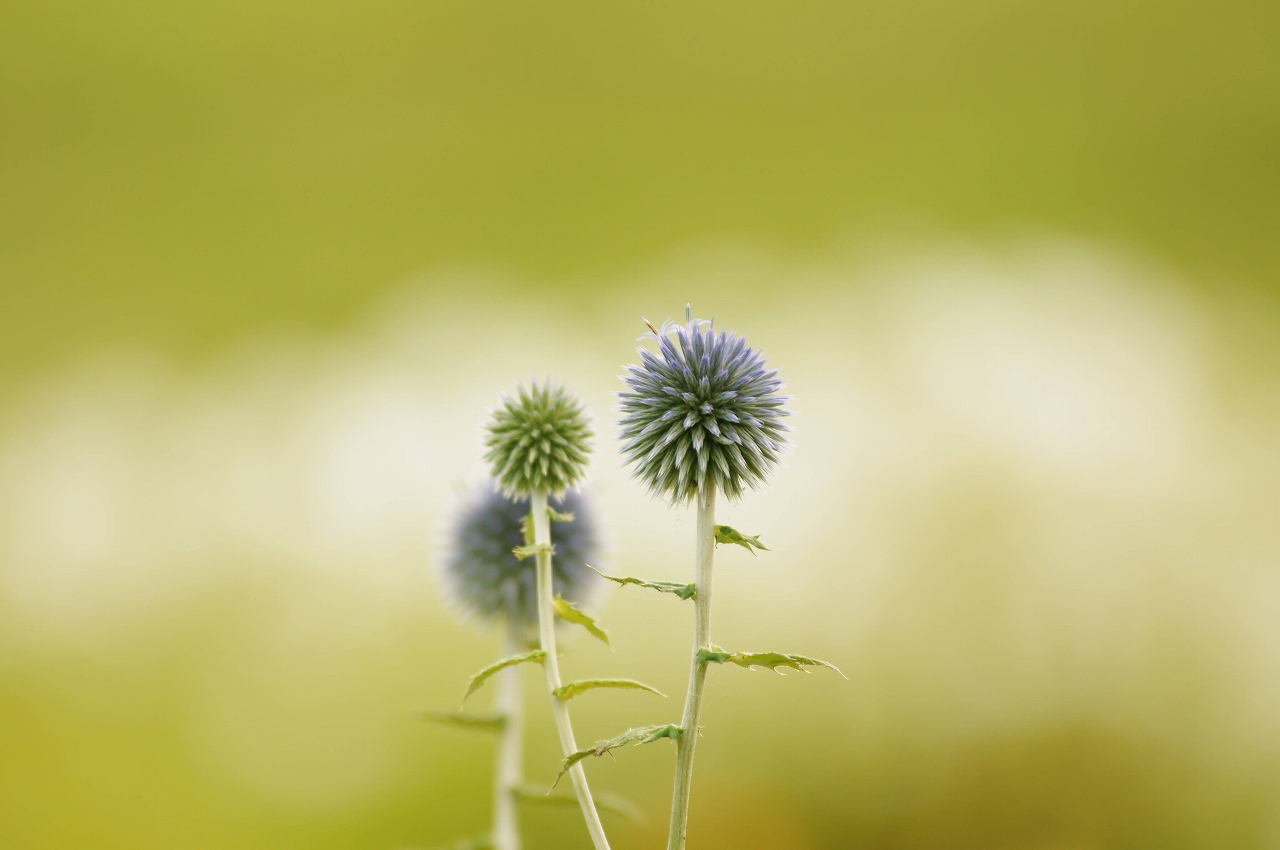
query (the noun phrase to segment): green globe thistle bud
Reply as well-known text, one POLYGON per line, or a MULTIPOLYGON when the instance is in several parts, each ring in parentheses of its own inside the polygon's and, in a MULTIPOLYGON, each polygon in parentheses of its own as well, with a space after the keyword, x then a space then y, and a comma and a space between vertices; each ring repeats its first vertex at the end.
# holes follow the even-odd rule
MULTIPOLYGON (((526 544, 525 523, 531 507, 528 499, 510 499, 488 486, 476 490, 463 504, 450 525, 441 576, 450 597, 471 616, 483 621, 505 620, 521 629, 531 628, 537 623, 536 562, 533 558, 518 560, 511 550, 526 544)), ((581 607, 590 604, 605 580, 586 565, 598 558, 598 534, 590 500, 576 490, 568 490, 561 498, 552 497, 549 503, 558 511, 574 514, 574 521, 554 523, 553 592, 581 607)))
POLYGON ((788 447, 785 404, 790 398, 779 393, 783 383, 775 371, 766 369, 764 357, 734 333, 715 332, 711 322, 687 318, 683 327, 669 321, 640 337, 658 342, 659 355, 640 347, 641 364, 629 366, 622 378, 629 390, 618 394, 623 455, 654 494, 678 503, 689 503, 711 486, 731 499, 762 482, 788 447))
POLYGON ((561 386, 546 383, 540 388, 535 381, 528 391, 518 384, 515 398, 503 393, 500 404, 487 427, 485 460, 492 464, 492 474, 507 497, 527 497, 540 489, 552 494, 560 494, 583 478, 593 434, 586 413, 577 397, 561 386))

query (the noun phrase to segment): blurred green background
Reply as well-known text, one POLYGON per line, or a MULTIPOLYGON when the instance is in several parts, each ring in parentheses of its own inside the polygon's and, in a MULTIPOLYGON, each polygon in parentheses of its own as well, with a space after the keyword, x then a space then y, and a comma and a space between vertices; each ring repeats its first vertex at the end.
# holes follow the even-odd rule
MULTIPOLYGON (((690 847, 1046 850, 1280 847, 1280 211, 1280 6, 1261 2, 684 4, 4 2, 0 6, 0 848, 428 848, 485 830, 490 741, 421 724, 414 710, 450 706, 497 645, 445 608, 432 569, 459 488, 481 477, 478 427, 497 392, 534 373, 568 380, 588 401, 602 432, 591 485, 608 525, 615 572, 681 580, 691 570, 691 517, 648 501, 617 465, 609 394, 642 326, 693 306, 762 345, 796 397, 797 450, 774 484, 724 514, 774 547, 759 559, 722 552, 715 620, 718 644, 819 655, 851 678, 713 671, 694 795, 690 847)), ((573 642, 564 663, 571 673, 638 676, 674 697, 594 694, 574 702, 580 741, 679 716, 689 611, 629 589, 611 594, 601 611, 618 651, 573 642)), ((648 823, 608 822, 618 849, 662 846, 672 753, 659 743, 589 765, 595 783, 637 800, 648 823)), ((572 812, 528 811, 530 849, 588 846, 572 812)), ((556 764, 548 713, 530 681, 529 777, 547 782, 556 764)))

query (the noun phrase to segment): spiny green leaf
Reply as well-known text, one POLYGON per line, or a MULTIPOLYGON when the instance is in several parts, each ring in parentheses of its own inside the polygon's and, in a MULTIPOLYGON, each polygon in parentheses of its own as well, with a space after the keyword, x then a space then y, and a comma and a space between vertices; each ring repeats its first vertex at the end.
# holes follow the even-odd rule
POLYGON ((506 716, 499 714, 473 714, 462 712, 445 712, 427 711, 422 713, 423 718, 433 722, 482 731, 500 732, 506 725, 506 716))
POLYGON ((586 691, 597 688, 638 689, 651 692, 663 697, 667 696, 656 689, 640 682, 628 679, 592 679, 571 682, 553 690, 552 695, 566 700, 586 691))
POLYGON ((512 552, 518 560, 523 560, 536 555, 543 554, 554 554, 554 545, 544 544, 530 544, 513 548, 512 552))
POLYGON ((599 757, 610 751, 633 743, 642 744, 653 742, 663 738, 678 740, 683 733, 683 728, 671 724, 635 728, 623 733, 617 737, 597 742, 593 747, 573 753, 564 760, 560 773, 557 777, 557 784, 562 775, 586 757, 599 757))
POLYGON ((836 666, 824 661, 804 656, 772 652, 747 653, 741 652, 729 653, 714 645, 710 650, 701 648, 696 656, 699 663, 713 662, 718 663, 730 662, 744 668, 755 666, 765 667, 781 673, 780 668, 789 668, 808 673, 807 666, 819 666, 831 669, 843 677, 848 679, 836 666))
POLYGON ((571 512, 561 512, 554 509, 555 508, 548 507, 548 514, 551 521, 565 523, 575 521, 575 514, 571 512))
POLYGON ((803 668, 810 666, 819 666, 831 669, 846 679, 848 678, 834 665, 822 660, 800 655, 786 654, 774 652, 763 652, 759 653, 734 653, 729 660, 740 667, 747 668, 754 666, 766 667, 775 671, 781 673, 780 666, 807 672, 811 672, 803 668))
POLYGON ((720 544, 734 544, 742 546, 755 555, 755 549, 771 551, 760 543, 757 536, 747 536, 726 525, 715 525, 715 541, 720 544))
POLYGON ((528 546, 533 545, 535 541, 535 533, 532 510, 525 515, 521 523, 521 527, 525 545, 528 546))
POLYGON ((464 701, 484 684, 486 680, 498 672, 508 667, 528 662, 535 662, 542 663, 545 657, 545 651, 538 649, 528 653, 503 659, 473 675, 463 699, 464 701))
POLYGON ((632 584, 656 590, 660 592, 671 593, 683 600, 687 600, 696 596, 696 584, 682 584, 669 582, 645 580, 633 577, 617 577, 604 574, 588 564, 588 567, 606 579, 623 586, 632 584))
MULTIPOLYGON (((580 804, 575 795, 556 794, 541 791, 530 786, 518 786, 512 789, 512 793, 519 801, 532 804, 578 808, 580 804)), ((639 808, 623 797, 605 792, 594 792, 593 797, 598 810, 609 811, 641 823, 644 819, 639 808)))
POLYGON ((554 613, 559 617, 567 622, 582 625, 594 636, 606 644, 610 645, 609 634, 598 626, 594 618, 577 608, 571 603, 557 595, 553 604, 554 613))

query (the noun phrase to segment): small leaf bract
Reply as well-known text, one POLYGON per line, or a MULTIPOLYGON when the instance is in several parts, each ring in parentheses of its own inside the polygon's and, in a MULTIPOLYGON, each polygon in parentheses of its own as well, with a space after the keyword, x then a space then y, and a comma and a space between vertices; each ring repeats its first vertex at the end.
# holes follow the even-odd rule
POLYGON ((729 526, 725 525, 715 525, 715 539, 718 544, 735 544, 744 547, 755 556, 755 549, 771 551, 760 542, 757 536, 746 536, 729 526))
POLYGON ((582 611, 557 594, 553 604, 554 613, 564 621, 584 626, 591 635, 610 646, 609 634, 597 624, 594 618, 582 611))
POLYGON ((469 683, 466 693, 463 698, 464 702, 492 676, 503 669, 519 664, 529 662, 542 663, 546 654, 543 650, 537 649, 525 654, 510 657, 499 661, 485 668, 473 676, 469 683))

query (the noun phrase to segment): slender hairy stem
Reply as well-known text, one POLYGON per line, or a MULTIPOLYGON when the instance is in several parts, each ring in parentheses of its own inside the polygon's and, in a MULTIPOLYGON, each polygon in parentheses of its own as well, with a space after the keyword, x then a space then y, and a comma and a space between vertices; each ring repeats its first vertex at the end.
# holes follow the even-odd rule
POLYGON ((703 493, 698 505, 695 580, 696 584, 694 636, 690 674, 681 726, 683 733, 677 743, 676 770, 667 850, 683 850, 685 844, 694 757, 706 675, 706 664, 698 661, 699 649, 710 649, 710 623, 715 513, 715 490, 713 484, 703 493))
MULTIPOLYGON (((523 782, 523 718, 522 667, 512 666, 499 672, 496 677, 496 689, 493 707, 494 713, 502 716, 505 721, 497 749, 494 780, 492 844, 495 850, 520 850, 521 846, 516 798, 512 790, 523 782)), ((514 656, 524 650, 517 636, 517 627, 512 625, 504 637, 502 658, 514 656)))
MULTIPOLYGON (((545 654, 543 664, 552 710, 564 755, 567 757, 578 750, 572 729, 567 704, 550 693, 561 686, 555 642, 555 615, 553 609, 552 558, 548 548, 537 554, 537 603, 541 648, 545 654)), ((578 763, 569 772, 587 827, 596 850, 609 850, 609 845, 593 801, 582 766, 578 763)), ((546 490, 536 490, 530 495, 536 545, 549 547, 551 543, 550 528, 546 490)))

